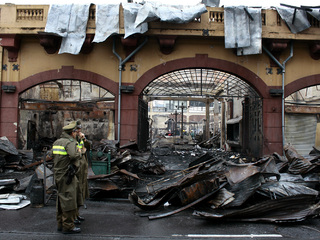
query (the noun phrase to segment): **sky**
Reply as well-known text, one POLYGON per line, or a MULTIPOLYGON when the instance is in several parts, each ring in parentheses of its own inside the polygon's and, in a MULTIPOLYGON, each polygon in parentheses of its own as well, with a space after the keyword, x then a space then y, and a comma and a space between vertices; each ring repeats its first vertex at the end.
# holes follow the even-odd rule
MULTIPOLYGON (((220 0, 220 6, 224 5, 227 6, 235 6, 239 5, 252 6, 258 6, 265 7, 276 6, 280 6, 280 3, 296 6, 302 6, 300 5, 309 6, 320 6, 320 0, 270 0, 266 1, 248 0, 220 0)), ((0 0, 0 4, 11 3, 23 5, 28 4, 62 4, 79 3, 77 4, 85 3, 104 4, 118 2, 128 2, 125 0, 66 0, 10 0, 0 0)), ((161 2, 165 4, 172 4, 179 5, 177 4, 188 5, 193 5, 201 2, 201 0, 159 0, 156 2, 161 2)), ((142 2, 142 0, 134 0, 134 2, 142 2)), ((147 1, 149 0, 144 0, 147 1)))

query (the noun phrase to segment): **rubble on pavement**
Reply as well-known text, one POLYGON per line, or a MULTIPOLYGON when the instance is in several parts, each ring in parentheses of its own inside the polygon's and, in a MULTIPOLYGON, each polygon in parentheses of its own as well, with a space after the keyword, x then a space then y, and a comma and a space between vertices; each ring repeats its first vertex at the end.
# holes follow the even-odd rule
MULTIPOLYGON (((311 217, 317 217, 320 211, 319 194, 319 187, 320 179, 319 175, 320 151, 314 148, 307 157, 301 156, 290 144, 284 147, 284 158, 277 153, 256 159, 239 153, 227 151, 217 148, 213 148, 216 140, 216 135, 207 141, 197 144, 190 138, 160 138, 154 141, 150 150, 146 152, 138 151, 137 144, 133 142, 120 146, 116 141, 104 140, 93 143, 88 153, 89 164, 88 175, 90 198, 101 198, 116 197, 127 198, 143 212, 151 220, 171 216, 191 207, 194 211, 192 216, 214 221, 253 221, 276 222, 301 221, 311 217), (100 163, 103 169, 110 164, 110 172, 95 173, 95 163, 100 163)), ((48 195, 53 193, 55 188, 52 170, 53 165, 52 161, 45 159, 45 154, 33 154, 32 150, 18 150, 6 139, 1 139, 0 146, 0 172, 0 194, 20 194, 28 197, 34 183, 39 180, 43 180, 46 174, 46 191, 48 195)), ((4 209, 19 209, 18 205, 11 203, 9 207, 5 206, 4 209)), ((20 203, 26 204, 24 197, 20 197, 20 203)))
POLYGON ((145 196, 139 196, 134 190, 129 196, 130 201, 144 211, 162 210, 164 212, 156 215, 151 212, 149 219, 156 219, 172 215, 190 207, 194 208, 194 216, 217 221, 248 221, 281 222, 301 221, 311 217, 317 217, 320 213, 319 190, 319 163, 320 153, 316 154, 307 159, 298 154, 292 146, 286 145, 285 150, 286 159, 281 158, 278 153, 258 159, 253 162, 244 162, 227 154, 215 155, 213 153, 202 156, 178 174, 173 175, 146 186, 149 190, 151 185, 153 190, 145 196), (164 211, 167 204, 177 209, 169 212, 164 211))

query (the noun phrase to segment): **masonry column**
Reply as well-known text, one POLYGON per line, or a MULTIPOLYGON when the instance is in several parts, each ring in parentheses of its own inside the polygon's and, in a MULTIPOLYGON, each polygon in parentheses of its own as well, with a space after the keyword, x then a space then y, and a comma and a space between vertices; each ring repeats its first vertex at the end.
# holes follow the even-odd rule
MULTIPOLYGON (((4 92, 8 90, 1 90, 1 98, 0 129, 0 135, 1 137, 5 136, 16 146, 14 147, 18 147, 18 112, 18 98, 19 94, 16 92, 11 93, 9 92, 4 92)), ((4 84, 2 81, 2 89, 10 89, 9 91, 13 91, 11 89, 15 89, 16 86, 14 84, 5 82, 4 84)))
POLYGON ((0 137, 6 136, 18 149, 19 125, 18 118, 19 111, 18 107, 19 91, 19 87, 20 61, 18 57, 20 48, 20 43, 21 37, 16 34, 0 34, 1 58, 2 58, 1 65, 1 90, 0 111, 0 137))
POLYGON ((139 103, 138 99, 138 95, 135 95, 131 93, 122 93, 121 112, 121 119, 120 130, 121 128, 120 135, 120 144, 125 144, 129 142, 137 142, 138 132, 138 103, 139 103))
POLYGON ((263 132, 264 136, 263 149, 263 155, 271 154, 275 152, 283 156, 283 152, 282 129, 282 110, 281 97, 274 97, 272 98, 267 98, 263 99, 263 132))

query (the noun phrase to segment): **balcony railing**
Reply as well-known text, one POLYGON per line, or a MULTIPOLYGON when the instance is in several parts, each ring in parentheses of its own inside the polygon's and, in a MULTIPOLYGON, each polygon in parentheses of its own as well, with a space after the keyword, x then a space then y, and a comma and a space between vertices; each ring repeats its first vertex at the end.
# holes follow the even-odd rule
POLYGON ((16 12, 16 20, 19 21, 43 21, 44 17, 44 9, 17 9, 16 12))

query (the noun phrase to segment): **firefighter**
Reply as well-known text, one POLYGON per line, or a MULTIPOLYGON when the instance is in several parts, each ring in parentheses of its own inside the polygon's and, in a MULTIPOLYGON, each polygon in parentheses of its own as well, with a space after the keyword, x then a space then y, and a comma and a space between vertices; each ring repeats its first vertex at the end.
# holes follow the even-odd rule
MULTIPOLYGON (((83 203, 89 196, 89 191, 87 178, 88 172, 88 161, 86 151, 90 149, 90 142, 86 139, 85 135, 81 131, 82 126, 81 125, 81 121, 79 120, 78 119, 76 129, 77 127, 77 137, 78 147, 80 150, 82 154, 82 158, 81 158, 79 171, 77 175, 77 176, 79 180, 79 193, 83 200, 83 203)), ((81 206, 78 206, 77 211, 75 222, 76 224, 80 224, 82 220, 83 221, 84 221, 84 217, 80 215, 79 210, 81 206)))
POLYGON ((53 143, 52 152, 54 160, 54 176, 57 189, 57 210, 56 217, 58 225, 58 231, 61 231, 65 234, 80 233, 81 229, 75 226, 74 221, 77 208, 81 203, 82 199, 78 198, 77 195, 78 180, 75 173, 78 171, 80 160, 82 155, 77 146, 76 135, 77 137, 76 122, 74 121, 63 127, 63 132, 60 138, 53 143))

